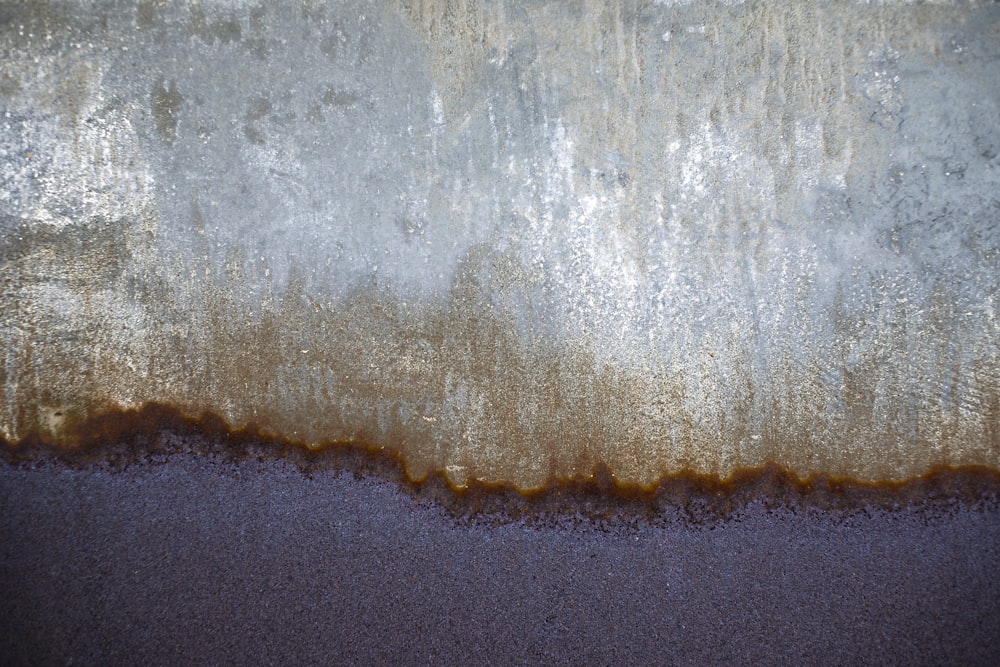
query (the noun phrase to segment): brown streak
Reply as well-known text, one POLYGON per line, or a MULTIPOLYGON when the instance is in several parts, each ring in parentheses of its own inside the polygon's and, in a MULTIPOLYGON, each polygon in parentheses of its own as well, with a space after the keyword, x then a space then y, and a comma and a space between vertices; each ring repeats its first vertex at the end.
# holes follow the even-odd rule
POLYGON ((191 418, 174 406, 150 403, 137 410, 111 410, 77 423, 58 444, 36 432, 14 443, 0 437, 0 458, 15 466, 50 461, 75 467, 104 464, 116 468, 155 462, 156 457, 170 454, 216 456, 232 461, 257 460, 286 460, 308 474, 325 470, 375 476, 396 481, 418 498, 437 502, 456 515, 511 520, 573 514, 590 518, 653 517, 666 508, 680 509, 689 519, 700 520, 731 517, 750 502, 838 511, 857 510, 870 507, 889 509, 924 503, 997 503, 1000 496, 1000 470, 982 465, 936 466, 925 473, 902 481, 862 481, 820 473, 803 478, 776 464, 741 469, 726 478, 686 470, 661 476, 655 484, 644 486, 618 481, 606 463, 598 462, 588 474, 568 478, 552 477, 542 487, 526 491, 509 482, 491 483, 471 479, 468 485, 456 487, 440 469, 420 478, 411 477, 399 451, 358 442, 329 442, 317 447, 266 434, 253 424, 235 430, 214 412, 191 418))

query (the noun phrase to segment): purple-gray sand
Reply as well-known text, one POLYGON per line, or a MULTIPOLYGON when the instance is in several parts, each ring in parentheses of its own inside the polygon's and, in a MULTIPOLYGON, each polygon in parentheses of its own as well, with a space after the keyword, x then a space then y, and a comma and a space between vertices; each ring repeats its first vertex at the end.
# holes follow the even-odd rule
POLYGON ((538 518, 458 517, 434 502, 421 500, 390 480, 329 470, 307 473, 280 459, 235 461, 186 453, 116 468, 99 465, 73 467, 50 461, 16 465, 0 460, 0 660, 4 664, 693 664, 1000 664, 1000 512, 995 501, 836 512, 752 503, 724 518, 696 523, 665 515, 660 520, 584 519, 570 513, 538 518))

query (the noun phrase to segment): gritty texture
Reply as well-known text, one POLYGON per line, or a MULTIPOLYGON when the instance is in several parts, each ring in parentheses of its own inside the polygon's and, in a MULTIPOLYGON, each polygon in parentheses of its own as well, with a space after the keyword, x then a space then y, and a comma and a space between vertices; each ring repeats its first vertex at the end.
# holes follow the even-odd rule
POLYGON ((344 2, 3 2, 0 13, 0 435, 13 442, 31 433, 71 445, 75 425, 105 410, 162 402, 300 442, 359 441, 400 451, 413 478, 443 469, 458 487, 474 478, 534 488, 549 478, 584 475, 602 462, 622 481, 643 485, 682 468, 722 476, 772 461, 803 476, 818 472, 872 480, 906 479, 939 464, 1000 466, 1000 139, 1000 5, 980 2, 344 2))
POLYGON ((76 470, 57 465, 14 467, 0 461, 0 663, 7 665, 138 664, 622 664, 996 665, 1000 657, 1000 511, 996 503, 927 510, 916 507, 836 513, 750 506, 726 520, 694 525, 665 516, 660 524, 577 521, 565 518, 511 523, 455 521, 437 507, 400 493, 400 486, 377 479, 325 472, 310 476, 277 461, 230 463, 203 457, 174 456, 112 472, 99 466, 76 470))

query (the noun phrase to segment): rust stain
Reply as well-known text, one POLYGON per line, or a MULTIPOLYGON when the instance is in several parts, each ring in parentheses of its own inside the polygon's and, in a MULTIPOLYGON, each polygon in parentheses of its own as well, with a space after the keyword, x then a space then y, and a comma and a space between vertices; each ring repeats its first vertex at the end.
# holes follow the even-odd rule
POLYGON ((895 509, 907 505, 1000 502, 1000 470, 983 465, 936 466, 925 473, 906 480, 869 482, 821 473, 803 478, 777 464, 738 469, 726 478, 686 469, 659 477, 653 484, 641 485, 619 480, 605 463, 599 462, 586 472, 569 477, 551 477, 538 487, 526 491, 508 482, 471 481, 457 486, 443 470, 433 470, 420 477, 411 476, 398 450, 359 442, 328 441, 317 447, 265 434, 255 424, 233 429, 219 415, 209 412, 191 418, 174 406, 150 403, 137 410, 113 410, 78 422, 57 444, 37 431, 14 443, 0 437, 0 458, 13 465, 30 465, 46 461, 77 467, 98 464, 119 468, 151 462, 157 457, 171 454, 217 456, 227 460, 282 460, 294 464, 307 474, 332 471, 374 476, 399 482, 416 497, 438 503, 457 516, 507 521, 568 514, 596 520, 656 518, 658 510, 667 507, 684 510, 688 520, 699 522, 731 517, 750 502, 836 511, 851 511, 867 508, 895 509))
MULTIPOLYGON (((1000 467, 1000 351, 992 306, 998 254, 987 207, 980 222, 946 211, 972 200, 991 207, 990 190, 970 187, 977 168, 961 167, 966 190, 942 201, 944 219, 968 236, 937 229, 931 208, 905 208, 936 197, 918 188, 923 171, 887 163, 900 138, 882 123, 901 114, 897 60, 916 72, 939 46, 937 23, 956 13, 948 8, 854 10, 754 4, 711 25, 696 8, 664 16, 597 6, 589 13, 553 3, 508 16, 504 7, 427 0, 349 35, 331 22, 297 93, 279 66, 230 56, 259 38, 279 57, 287 35, 302 35, 297 19, 254 11, 246 18, 145 2, 135 20, 150 34, 115 28, 162 69, 132 81, 133 50, 104 56, 99 46, 34 45, 31 37, 74 22, 28 9, 27 29, 1 35, 13 54, 2 79, 12 178, 0 247, 1 431, 9 452, 26 452, 37 442, 70 454, 168 426, 216 436, 263 438, 302 450, 383 452, 411 482, 436 478, 458 495, 506 489, 529 495, 580 484, 604 493, 641 496, 673 483, 727 496, 773 477, 790 489, 855 487, 899 491, 921 480, 1000 467), (389 71, 403 38, 425 46, 405 55, 430 73, 407 87, 358 74, 375 88, 332 85, 332 75, 389 71), (385 122, 338 125, 344 143, 313 153, 319 130, 295 120, 320 103, 329 119, 350 109, 385 122), (712 34, 734 38, 730 67, 699 56, 712 34), (760 173, 771 178, 756 204, 741 184, 760 173), (468 190, 441 185, 468 167, 477 169, 468 190), (915 229, 907 243, 894 217, 874 213, 899 209, 915 229), (683 39, 690 67, 678 67, 671 50, 683 39), (504 187, 483 210, 464 203, 481 201, 497 182, 504 187), (541 268, 548 257, 581 270, 541 268), (835 212, 814 217, 813 198, 835 212), (336 180, 352 170, 373 180, 336 180), (406 136, 383 153, 369 149, 406 136), (722 86, 702 85, 710 72, 722 86)), ((931 128, 898 151, 920 163, 931 128)), ((941 59, 941 80, 965 73, 957 56, 941 59)), ((304 67, 293 38, 284 55, 304 67)))
MULTIPOLYGON (((331 307, 312 298, 294 283, 283 299, 254 313, 219 294, 205 293, 206 307, 183 314, 162 308, 169 296, 152 291, 139 295, 152 318, 110 325, 98 307, 66 320, 39 310, 22 318, 34 326, 17 334, 22 357, 0 367, 0 380, 11 389, 6 437, 13 442, 34 436, 65 447, 90 440, 81 429, 93 429, 95 416, 155 403, 171 405, 190 418, 210 410, 233 428, 318 448, 329 442, 360 442, 394 451, 412 480, 442 471, 456 488, 476 483, 509 483, 526 492, 543 487, 550 479, 572 479, 605 464, 621 480, 643 489, 685 469, 724 479, 739 471, 774 464, 805 478, 818 473, 873 482, 912 479, 938 466, 998 465, 996 370, 987 356, 975 375, 958 378, 965 386, 962 404, 945 409, 933 395, 917 396, 918 428, 908 430, 901 397, 887 414, 885 396, 901 396, 911 378, 884 376, 873 356, 845 375, 843 386, 822 382, 816 369, 799 367, 790 359, 772 370, 769 384, 753 386, 738 365, 731 385, 693 394, 689 368, 650 368, 641 373, 603 360, 593 344, 555 345, 542 340, 526 345, 512 330, 514 315, 492 308, 474 266, 458 273, 448 306, 408 308, 378 288, 368 288, 331 307), (54 340, 43 333, 47 327, 75 333, 54 340), (844 401, 847 409, 831 414, 827 409, 834 397, 844 401)), ((709 353, 688 365, 707 373, 715 359, 709 353)), ((728 355, 739 360, 738 340, 733 342, 728 355)), ((921 386, 934 386, 935 378, 922 378, 921 386)))

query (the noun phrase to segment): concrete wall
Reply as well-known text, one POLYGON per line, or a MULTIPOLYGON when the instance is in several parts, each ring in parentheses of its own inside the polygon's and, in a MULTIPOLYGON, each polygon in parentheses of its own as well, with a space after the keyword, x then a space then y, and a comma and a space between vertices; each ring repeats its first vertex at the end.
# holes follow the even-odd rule
POLYGON ((683 468, 719 475, 774 460, 802 475, 821 471, 871 480, 907 478, 938 464, 1000 464, 1000 8, 996 3, 706 2, 157 2, 4 2, 0 11, 0 435, 14 441, 32 433, 67 445, 87 417, 156 400, 312 445, 355 439, 400 451, 413 477, 444 469, 453 482, 508 480, 525 489, 606 463, 619 480, 644 484, 683 468))

